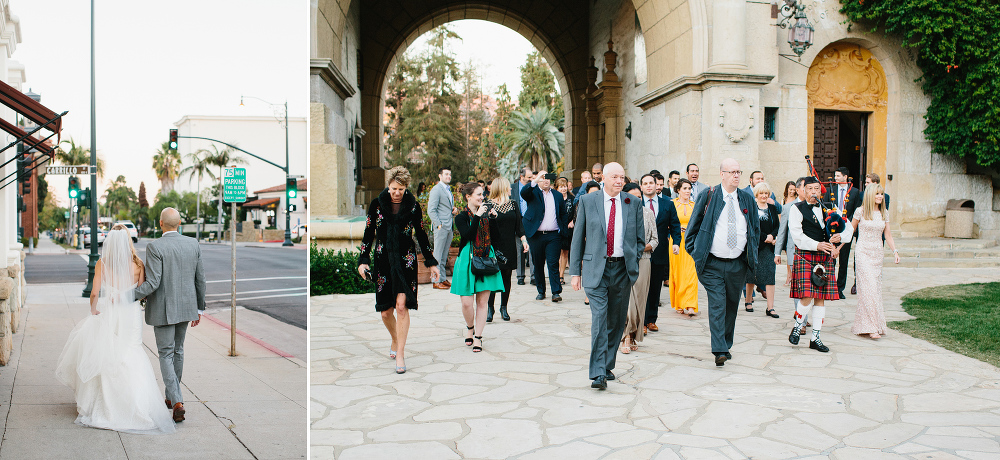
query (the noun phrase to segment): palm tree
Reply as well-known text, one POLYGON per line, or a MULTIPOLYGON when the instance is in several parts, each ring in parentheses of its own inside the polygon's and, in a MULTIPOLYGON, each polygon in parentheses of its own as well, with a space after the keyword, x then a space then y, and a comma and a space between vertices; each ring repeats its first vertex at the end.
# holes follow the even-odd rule
MULTIPOLYGON (((213 143, 211 152, 207 152, 206 161, 212 165, 219 167, 220 172, 217 178, 221 181, 223 173, 222 168, 238 164, 247 164, 247 161, 242 157, 235 154, 235 148, 229 147, 219 151, 213 143)), ((221 185, 218 200, 218 232, 217 236, 221 240, 223 233, 223 209, 221 191, 221 185)))
POLYGON ((512 129, 507 144, 512 146, 512 151, 517 157, 521 165, 526 163, 534 170, 552 170, 562 156, 565 143, 565 134, 559 131, 551 119, 551 108, 544 107, 540 108, 532 108, 529 112, 521 111, 515 112, 511 118, 512 129))
MULTIPOLYGON (((55 159, 60 163, 64 165, 90 165, 90 150, 80 145, 75 144, 74 140, 71 138, 61 142, 59 147, 55 150, 55 159), (62 147, 63 144, 68 144, 68 149, 62 147)), ((98 156, 97 161, 97 173, 98 177, 103 177, 104 167, 103 159, 98 156)))
POLYGON ((137 198, 135 192, 127 185, 125 176, 119 175, 109 186, 104 196, 105 202, 105 206, 108 208, 109 214, 117 218, 131 218, 133 206, 137 204, 137 198))
POLYGON ((196 219, 198 220, 196 234, 196 239, 200 241, 200 235, 201 225, 200 218, 201 184, 202 178, 206 175, 214 180, 215 176, 211 168, 214 166, 210 161, 211 152, 204 149, 199 149, 198 151, 190 153, 185 156, 190 165, 180 171, 179 176, 189 175, 189 182, 196 177, 198 181, 196 207, 196 219))
POLYGON ((169 142, 163 142, 158 150, 153 157, 153 168, 161 184, 160 193, 168 193, 174 189, 174 182, 178 176, 181 164, 181 157, 177 150, 169 148, 169 142))

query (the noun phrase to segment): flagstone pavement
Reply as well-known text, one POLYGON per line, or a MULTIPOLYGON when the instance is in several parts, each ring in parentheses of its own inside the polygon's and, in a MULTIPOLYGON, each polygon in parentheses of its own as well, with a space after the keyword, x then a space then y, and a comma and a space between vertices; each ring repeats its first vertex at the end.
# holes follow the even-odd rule
MULTIPOLYGON (((704 289, 700 293, 701 314, 693 319, 672 313, 665 289, 657 332, 649 334, 636 353, 620 355, 607 391, 591 390, 587 372, 591 314, 581 294, 565 286, 563 303, 534 300, 535 286, 515 286, 510 303, 512 322, 496 320, 485 327, 484 351, 475 355, 462 341, 463 322, 459 297, 426 286, 419 289, 420 310, 413 312, 404 375, 394 374, 394 361, 387 357, 390 339, 373 307, 374 295, 336 295, 311 298, 311 454, 313 458, 362 459, 539 458, 638 458, 992 459, 1000 458, 1000 369, 892 330, 878 342, 850 334, 857 296, 829 305, 822 338, 832 351, 825 354, 809 349, 807 337, 796 347, 786 341, 792 322, 784 269, 779 266, 776 307, 781 319, 767 318, 760 298, 753 313, 739 312, 732 360, 717 368, 710 353, 704 289)), ((927 286, 999 280, 1000 272, 975 269, 886 268, 884 274, 886 316, 889 321, 911 318, 900 307, 900 296, 927 286)))

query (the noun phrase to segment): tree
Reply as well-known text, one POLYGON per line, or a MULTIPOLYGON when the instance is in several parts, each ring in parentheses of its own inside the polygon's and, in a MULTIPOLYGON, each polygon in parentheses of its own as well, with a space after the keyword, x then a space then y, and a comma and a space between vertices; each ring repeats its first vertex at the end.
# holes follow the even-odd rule
POLYGON ((36 193, 37 209, 39 213, 41 213, 48 199, 49 193, 48 184, 45 178, 45 174, 39 173, 37 176, 37 189, 36 193))
MULTIPOLYGON (((206 150, 204 154, 208 163, 219 167, 220 172, 217 178, 221 181, 223 174, 222 169, 227 166, 231 166, 239 164, 247 164, 247 161, 242 157, 235 154, 235 149, 231 147, 227 147, 219 151, 215 144, 211 144, 211 151, 206 150)), ((221 192, 218 198, 218 236, 220 239, 223 234, 223 210, 221 192)), ((201 201, 196 198, 196 201, 201 201)))
POLYGON ((153 169, 161 183, 160 192, 171 192, 174 188, 174 183, 179 174, 181 163, 181 157, 176 149, 171 149, 168 142, 163 142, 158 150, 154 153, 152 165, 153 169))
POLYGON ((524 64, 520 67, 521 75, 522 90, 518 97, 519 109, 526 111, 532 108, 552 108, 551 117, 554 125, 561 129, 564 125, 564 109, 561 95, 556 87, 554 75, 549 66, 537 51, 529 53, 524 64))
POLYGON ((565 136, 551 121, 551 108, 535 108, 527 112, 523 109, 515 113, 511 119, 513 129, 508 139, 511 149, 520 161, 521 164, 527 164, 534 170, 546 169, 550 171, 559 161, 563 154, 565 136))
POLYGON ((134 191, 127 185, 125 176, 119 175, 109 186, 104 196, 105 204, 109 213, 117 220, 131 220, 133 216, 133 209, 137 203, 137 197, 134 191))
POLYGON ((47 194, 45 206, 39 213, 38 220, 39 231, 43 231, 56 230, 64 227, 67 221, 65 216, 69 209, 59 207, 54 194, 47 194))
POLYGON ((152 207, 148 208, 147 216, 152 221, 158 221, 160 214, 164 208, 169 207, 175 208, 181 216, 181 222, 188 222, 195 215, 196 209, 196 197, 195 193, 191 192, 178 193, 175 189, 167 193, 158 193, 152 207))
POLYGON ((143 181, 140 185, 138 193, 138 211, 136 214, 137 219, 136 219, 135 224, 138 228, 139 234, 145 234, 150 225, 151 222, 148 217, 148 213, 149 203, 147 199, 146 189, 143 181))
MULTIPOLYGON (((489 98, 482 93, 482 77, 478 68, 470 59, 467 66, 463 72, 461 97, 463 101, 460 108, 460 127, 464 144, 464 153, 467 158, 472 158, 478 167, 482 150, 481 145, 486 134, 486 130, 492 117, 485 104, 489 98)), ((484 179, 495 176, 481 176, 477 167, 473 178, 480 178, 484 179)))
POLYGON ((511 178, 509 172, 501 171, 500 166, 504 155, 510 150, 507 144, 512 128, 510 121, 514 108, 509 91, 507 89, 506 84, 502 84, 497 93, 497 105, 489 124, 484 131, 480 141, 475 172, 476 177, 486 180, 500 176, 511 178))
POLYGON ((473 160, 465 151, 460 121, 460 105, 463 98, 453 89, 463 74, 449 47, 451 41, 461 38, 444 24, 431 30, 427 50, 414 56, 409 53, 400 58, 390 78, 386 101, 388 120, 385 133, 388 138, 386 157, 390 166, 403 165, 410 169, 415 181, 433 182, 440 167, 452 168, 454 178, 466 178, 473 172, 473 160))
MULTIPOLYGON (((70 138, 61 142, 55 153, 55 160, 64 165, 89 165, 91 160, 90 150, 74 143, 74 139, 70 138), (68 149, 63 148, 64 143, 69 145, 68 149)), ((98 155, 96 167, 98 177, 103 177, 104 169, 104 160, 98 155)))
POLYGON ((211 161, 211 157, 212 153, 204 149, 199 150, 188 154, 186 157, 190 165, 180 171, 180 176, 188 175, 189 179, 189 185, 191 180, 197 177, 197 183, 196 220, 199 220, 196 233, 196 239, 200 240, 201 226, 200 217, 201 189, 201 182, 204 176, 209 176, 213 181, 216 177, 211 169, 214 165, 211 161))

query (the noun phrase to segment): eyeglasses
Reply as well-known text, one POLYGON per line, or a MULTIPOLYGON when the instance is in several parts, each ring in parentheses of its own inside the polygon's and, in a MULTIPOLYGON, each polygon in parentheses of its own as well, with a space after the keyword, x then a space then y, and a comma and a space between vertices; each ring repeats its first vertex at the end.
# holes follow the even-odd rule
POLYGON ((740 176, 744 173, 743 172, 742 170, 736 170, 732 171, 722 171, 723 173, 727 173, 732 174, 735 176, 740 176))

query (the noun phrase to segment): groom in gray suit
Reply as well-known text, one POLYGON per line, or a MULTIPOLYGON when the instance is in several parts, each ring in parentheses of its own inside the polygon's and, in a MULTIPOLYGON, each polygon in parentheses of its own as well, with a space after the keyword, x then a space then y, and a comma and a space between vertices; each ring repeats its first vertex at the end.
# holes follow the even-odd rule
POLYGON ((159 224, 163 232, 162 237, 146 245, 146 281, 135 289, 135 299, 147 298, 145 313, 145 323, 153 326, 162 377, 165 385, 166 403, 173 411, 174 422, 183 421, 185 412, 180 387, 184 356, 183 345, 188 325, 197 326, 206 307, 205 298, 206 284, 198 240, 179 234, 180 216, 175 208, 166 208, 161 212, 159 224))
POLYGON ((721 184, 707 190, 698 196, 686 232, 685 248, 695 261, 697 276, 707 293, 711 345, 717 366, 723 366, 726 360, 731 359, 730 349, 733 345, 738 305, 748 272, 752 273, 756 267, 759 238, 759 225, 757 209, 754 198, 744 190, 737 188, 742 174, 738 161, 730 158, 722 161, 720 168, 721 184))
POLYGON ((608 163, 603 170, 605 187, 602 191, 583 195, 579 201, 570 253, 570 263, 568 269, 573 289, 578 291, 583 287, 589 299, 592 313, 592 348, 590 356, 589 373, 593 388, 607 389, 607 380, 615 380, 612 370, 615 366, 618 343, 622 336, 626 321, 630 293, 639 273, 638 259, 645 246, 643 212, 639 199, 621 193, 625 179, 624 170, 619 163, 608 163))

